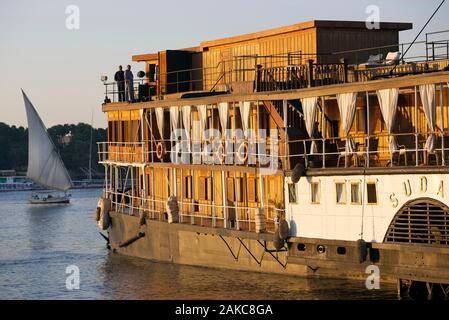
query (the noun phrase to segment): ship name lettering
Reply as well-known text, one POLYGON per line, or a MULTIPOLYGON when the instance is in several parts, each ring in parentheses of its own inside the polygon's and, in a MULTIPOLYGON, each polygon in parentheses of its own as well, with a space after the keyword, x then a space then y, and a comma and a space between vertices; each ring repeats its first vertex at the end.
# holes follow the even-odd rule
MULTIPOLYGON (((409 178, 403 182, 404 192, 405 196, 410 197, 413 193, 413 192, 409 178)), ((426 193, 428 190, 428 182, 427 178, 428 177, 422 176, 418 179, 420 179, 420 193, 426 193)), ((436 195, 442 197, 440 198, 444 198, 444 181, 440 179, 437 190, 436 195)), ((398 206, 399 202, 398 198, 394 192, 393 192, 389 194, 389 198, 392 204, 392 207, 395 208, 398 206)))

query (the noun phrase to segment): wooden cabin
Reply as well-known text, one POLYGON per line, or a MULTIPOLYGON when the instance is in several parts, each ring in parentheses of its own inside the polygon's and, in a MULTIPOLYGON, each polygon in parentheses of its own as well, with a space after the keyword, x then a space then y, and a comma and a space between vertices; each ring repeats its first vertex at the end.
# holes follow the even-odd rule
POLYGON ((370 54, 386 54, 390 51, 397 51, 399 42, 399 31, 412 29, 412 23, 381 23, 379 30, 370 30, 366 28, 366 22, 314 20, 288 26, 220 39, 201 42, 199 46, 185 49, 167 50, 156 53, 133 55, 133 61, 145 63, 145 68, 150 86, 154 86, 156 96, 161 99, 163 95, 193 91, 232 90, 236 92, 246 92, 254 90, 254 82, 257 76, 257 68, 269 69, 268 72, 279 72, 278 68, 295 65, 304 65, 311 59, 317 64, 330 63, 335 63, 345 58, 348 64, 358 63, 366 61, 370 54), (367 50, 357 53, 338 53, 340 52, 375 47, 386 47, 379 49, 367 50))

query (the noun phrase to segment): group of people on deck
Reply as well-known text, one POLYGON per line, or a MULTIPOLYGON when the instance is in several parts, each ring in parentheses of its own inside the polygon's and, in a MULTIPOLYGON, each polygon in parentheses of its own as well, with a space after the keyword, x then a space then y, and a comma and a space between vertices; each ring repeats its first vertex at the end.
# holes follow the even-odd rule
POLYGON ((134 100, 133 74, 131 70, 131 66, 129 64, 124 72, 121 64, 118 71, 115 74, 114 79, 117 83, 118 95, 118 101, 126 101, 133 102, 134 100))

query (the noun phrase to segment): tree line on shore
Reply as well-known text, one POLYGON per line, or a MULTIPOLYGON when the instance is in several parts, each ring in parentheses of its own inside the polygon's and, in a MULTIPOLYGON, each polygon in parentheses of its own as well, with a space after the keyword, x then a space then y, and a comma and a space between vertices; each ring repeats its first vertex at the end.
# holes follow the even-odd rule
MULTIPOLYGON (((48 128, 48 132, 60 154, 62 159, 70 174, 73 180, 84 179, 88 174, 91 137, 91 125, 83 123, 71 124, 58 125, 48 128), (70 132, 70 137, 62 138, 70 132)), ((28 129, 21 126, 10 126, 4 123, 0 122, 0 170, 15 170, 19 173, 26 173, 28 162, 28 129)), ((92 174, 94 179, 103 172, 98 164, 97 142, 106 141, 107 137, 107 133, 106 129, 100 128, 92 128, 92 174)))

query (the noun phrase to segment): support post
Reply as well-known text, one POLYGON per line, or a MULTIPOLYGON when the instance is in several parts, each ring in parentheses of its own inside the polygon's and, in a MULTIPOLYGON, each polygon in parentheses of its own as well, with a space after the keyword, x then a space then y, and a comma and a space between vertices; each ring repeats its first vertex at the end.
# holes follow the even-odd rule
POLYGON ((369 93, 370 92, 366 91, 366 116, 367 126, 366 124, 367 132, 366 151, 366 161, 365 166, 369 168, 370 166, 370 140, 371 134, 370 136, 371 131, 370 124, 370 110, 369 93))
POLYGON ((444 123, 444 112, 443 93, 444 87, 443 83, 440 83, 440 102, 441 124, 440 126, 441 130, 441 146, 442 152, 442 166, 445 166, 445 144, 444 137, 445 139, 444 123))
POLYGON ((314 61, 313 59, 309 59, 308 62, 308 87, 313 87, 314 85, 313 67, 313 63, 314 61))
POLYGON ((415 165, 418 166, 419 162, 418 143, 418 93, 417 86, 414 86, 415 102, 414 100, 415 106, 415 165))

